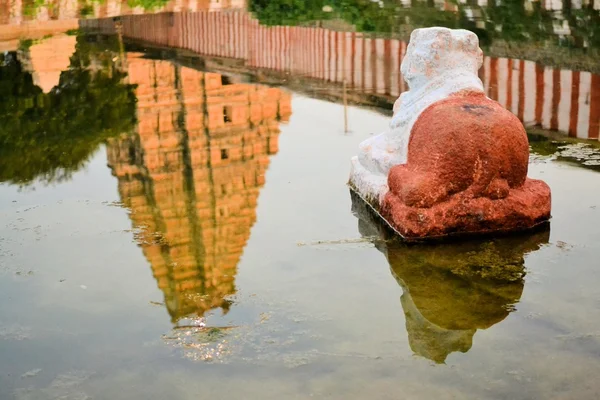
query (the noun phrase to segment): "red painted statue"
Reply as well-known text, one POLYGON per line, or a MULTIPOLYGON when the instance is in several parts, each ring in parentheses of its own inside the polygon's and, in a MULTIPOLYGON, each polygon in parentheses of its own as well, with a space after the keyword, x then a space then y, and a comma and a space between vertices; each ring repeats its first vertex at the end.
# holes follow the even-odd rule
POLYGON ((351 187, 365 200, 401 235, 407 239, 424 239, 459 234, 488 233, 529 229, 549 219, 551 210, 551 196, 549 187, 542 181, 527 178, 529 153, 528 139, 522 124, 512 113, 485 96, 477 71, 483 62, 476 35, 469 31, 440 28, 414 30, 401 68, 410 89, 399 98, 394 107, 395 111, 389 131, 361 143, 359 155, 352 160, 351 187))

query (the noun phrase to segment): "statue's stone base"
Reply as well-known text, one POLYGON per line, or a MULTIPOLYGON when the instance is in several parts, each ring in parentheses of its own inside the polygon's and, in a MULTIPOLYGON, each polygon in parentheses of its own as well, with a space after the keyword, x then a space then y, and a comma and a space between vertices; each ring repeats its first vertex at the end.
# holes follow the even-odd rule
POLYGON ((362 165, 357 157, 353 157, 351 160, 351 169, 350 182, 352 189, 356 192, 370 204, 379 207, 385 196, 388 191, 387 179, 388 180, 387 175, 373 173, 367 169, 362 165))
POLYGON ((473 237, 529 231, 549 224, 550 214, 549 188, 543 181, 528 179, 522 189, 513 192, 505 199, 493 201, 486 198, 467 198, 463 195, 454 197, 452 201, 427 209, 408 207, 388 192, 382 203, 367 198, 350 183, 350 187, 354 202, 361 201, 380 217, 382 221, 405 241, 410 242, 437 241, 457 237, 473 237))
POLYGON ((473 198, 467 193, 460 193, 451 197, 448 201, 434 205, 430 208, 422 208, 410 207, 401 202, 399 198, 392 193, 386 195, 379 214, 402 236, 407 239, 422 239, 458 235, 477 234, 526 230, 534 227, 548 220, 550 216, 550 189, 543 181, 528 179, 521 188, 511 190, 507 197, 495 200, 485 197, 473 198))

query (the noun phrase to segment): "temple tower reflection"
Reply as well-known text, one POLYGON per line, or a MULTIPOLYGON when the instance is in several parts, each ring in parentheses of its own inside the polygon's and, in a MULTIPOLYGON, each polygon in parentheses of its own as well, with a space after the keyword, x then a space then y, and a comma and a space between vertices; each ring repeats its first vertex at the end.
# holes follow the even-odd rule
POLYGON ((265 172, 269 164, 269 156, 278 152, 279 123, 288 119, 291 113, 290 95, 280 89, 244 83, 231 84, 221 74, 201 72, 166 61, 146 59, 140 54, 127 53, 127 65, 130 82, 136 84, 138 125, 136 133, 111 142, 108 147, 109 164, 118 180, 119 191, 123 204, 131 209, 131 217, 138 241, 151 267, 159 287, 164 293, 165 303, 173 322, 193 314, 202 316, 211 309, 221 308, 225 314, 231 305, 226 297, 235 293, 234 282, 238 264, 256 218, 255 209, 260 189, 265 183, 265 172))

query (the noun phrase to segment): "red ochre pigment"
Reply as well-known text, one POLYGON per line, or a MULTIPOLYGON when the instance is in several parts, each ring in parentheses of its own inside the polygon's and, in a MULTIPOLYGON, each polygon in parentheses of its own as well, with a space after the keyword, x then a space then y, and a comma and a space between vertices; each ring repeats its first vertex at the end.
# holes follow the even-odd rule
POLYGON ((527 178, 529 153, 528 139, 523 126, 516 116, 480 92, 462 91, 437 102, 425 109, 414 124, 410 134, 407 163, 395 166, 390 170, 388 178, 389 192, 385 195, 379 211, 391 226, 406 239, 420 239, 458 234, 467 234, 501 232, 529 229, 549 219, 551 211, 551 192, 547 184, 542 181, 527 178))

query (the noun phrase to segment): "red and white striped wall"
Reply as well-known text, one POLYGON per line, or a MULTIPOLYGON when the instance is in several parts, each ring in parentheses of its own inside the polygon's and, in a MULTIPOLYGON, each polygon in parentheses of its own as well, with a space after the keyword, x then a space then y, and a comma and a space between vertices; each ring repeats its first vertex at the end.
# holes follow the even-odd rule
MULTIPOLYGON (((349 88, 375 95, 396 97, 407 88, 400 71, 400 64, 406 50, 406 42, 395 39, 378 38, 358 33, 307 27, 262 26, 245 11, 228 11, 216 12, 202 11, 198 12, 168 13, 123 17, 123 34, 127 37, 161 45, 188 49, 203 55, 242 59, 251 68, 269 69, 334 83, 346 82, 349 88)), ((586 72, 551 68, 527 60, 485 57, 480 76, 489 97, 497 101, 516 115, 527 125, 537 125, 546 129, 563 131, 574 137, 598 140, 600 131, 600 76, 586 72)), ((113 28, 111 19, 97 20, 82 20, 80 24, 109 33, 113 28)))
POLYGON ((600 132, 600 75, 585 72, 546 67, 530 61, 514 59, 485 57, 482 72, 485 87, 489 97, 495 100, 514 113, 527 125, 536 125, 549 130, 558 130, 568 133, 569 136, 590 139, 598 139, 600 132))

